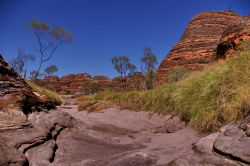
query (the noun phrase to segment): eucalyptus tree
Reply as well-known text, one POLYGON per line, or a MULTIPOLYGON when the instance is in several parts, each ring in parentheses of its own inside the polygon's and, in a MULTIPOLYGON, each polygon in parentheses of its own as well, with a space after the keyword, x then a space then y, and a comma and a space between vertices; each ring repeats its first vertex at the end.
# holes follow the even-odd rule
POLYGON ((37 71, 36 69, 37 72, 34 77, 36 80, 38 76, 42 67, 43 63, 50 60, 55 53, 56 50, 64 43, 72 42, 73 40, 71 33, 62 28, 57 26, 55 27, 51 27, 48 23, 37 20, 32 20, 29 25, 29 26, 31 30, 35 36, 38 44, 40 57, 39 60, 39 65, 37 71))

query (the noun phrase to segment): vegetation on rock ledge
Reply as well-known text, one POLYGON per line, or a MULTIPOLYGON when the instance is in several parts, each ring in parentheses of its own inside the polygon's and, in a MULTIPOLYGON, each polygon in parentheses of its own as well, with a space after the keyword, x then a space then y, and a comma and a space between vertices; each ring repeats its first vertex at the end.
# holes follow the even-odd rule
POLYGON ((54 104, 58 105, 62 104, 62 99, 61 101, 60 95, 55 92, 44 87, 40 86, 34 82, 32 81, 26 81, 33 90, 33 91, 43 94, 41 95, 46 95, 54 104))
POLYGON ((246 116, 249 111, 250 105, 249 99, 250 95, 250 51, 244 51, 239 53, 233 58, 224 62, 219 63, 204 70, 204 71, 192 73, 186 78, 176 83, 169 83, 155 89, 143 92, 135 91, 118 93, 120 92, 103 92, 98 94, 91 98, 91 100, 99 101, 101 100, 112 101, 124 108, 138 109, 164 114, 170 113, 179 115, 184 120, 189 122, 197 129, 202 132, 217 130, 222 126, 229 123, 236 122, 246 116))

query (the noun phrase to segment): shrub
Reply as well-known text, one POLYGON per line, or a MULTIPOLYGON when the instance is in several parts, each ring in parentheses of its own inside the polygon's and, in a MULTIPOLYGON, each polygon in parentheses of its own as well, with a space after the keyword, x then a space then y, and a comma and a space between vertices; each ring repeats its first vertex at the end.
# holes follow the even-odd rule
POLYGON ((167 77, 167 81, 173 83, 173 82, 177 82, 183 79, 188 75, 190 71, 187 69, 183 67, 176 67, 176 68, 172 70, 167 73, 168 74, 167 77))
POLYGON ((100 84, 98 82, 94 81, 85 81, 82 86, 83 90, 85 94, 93 94, 98 92, 99 90, 100 92, 100 84))

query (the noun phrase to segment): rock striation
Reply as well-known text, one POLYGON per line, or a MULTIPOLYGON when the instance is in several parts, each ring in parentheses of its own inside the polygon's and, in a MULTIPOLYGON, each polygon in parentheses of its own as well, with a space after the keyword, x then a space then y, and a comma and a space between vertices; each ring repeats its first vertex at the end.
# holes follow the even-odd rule
POLYGON ((0 128, 9 127, 13 127, 17 125, 24 124, 27 122, 26 114, 30 112, 35 108, 33 107, 39 106, 40 102, 38 97, 33 93, 31 89, 21 77, 6 63, 1 55, 0 56, 0 128))
POLYGON ((89 81, 93 79, 91 77, 89 74, 85 73, 80 73, 78 74, 70 74, 63 76, 60 78, 55 76, 47 77, 43 80, 46 85, 50 88, 56 91, 61 94, 75 94, 75 93, 80 91, 80 89, 85 81, 89 81))
POLYGON ((115 91, 122 91, 127 90, 125 91, 138 90, 142 90, 146 89, 145 80, 145 75, 141 72, 136 72, 132 74, 133 75, 123 77, 122 80, 120 77, 112 79, 112 90, 115 91))
POLYGON ((236 51, 241 48, 241 44, 247 41, 250 41, 250 16, 246 16, 242 17, 233 23, 229 25, 227 29, 223 33, 218 45, 216 54, 218 58, 226 58, 231 56, 229 55, 233 55, 235 52, 236 51))
POLYGON ((239 15, 231 11, 216 12, 212 11, 208 11, 199 14, 193 17, 189 23, 183 34, 181 38, 178 42, 171 50, 161 63, 158 70, 159 81, 163 83, 166 79, 168 71, 173 70, 175 67, 180 66, 193 70, 198 70, 209 64, 215 60, 215 53, 219 42, 224 32, 227 30, 228 26, 241 18, 239 15))
POLYGON ((123 84, 119 78, 110 79, 106 76, 99 75, 92 77, 88 74, 87 73, 77 74, 70 74, 63 76, 60 78, 56 76, 46 77, 46 78, 42 80, 41 84, 44 86, 46 85, 47 87, 56 91, 61 94, 69 94, 73 95, 79 93, 84 93, 83 86, 84 83, 88 81, 90 82, 94 82, 98 84, 99 84, 99 91, 109 90, 116 91, 120 91, 124 90, 124 89, 123 85, 126 84, 126 86, 125 90, 140 90, 145 89, 145 76, 140 72, 135 72, 133 75, 129 76, 123 77, 123 80, 124 84, 123 84))

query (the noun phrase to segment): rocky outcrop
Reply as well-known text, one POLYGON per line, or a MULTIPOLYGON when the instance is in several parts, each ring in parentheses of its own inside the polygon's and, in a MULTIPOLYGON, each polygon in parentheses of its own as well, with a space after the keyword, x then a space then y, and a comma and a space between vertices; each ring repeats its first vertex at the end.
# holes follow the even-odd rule
POLYGON ((186 165, 184 166, 203 165, 224 165, 235 166, 250 165, 250 148, 249 150, 250 144, 250 115, 238 125, 229 125, 225 126, 218 132, 207 136, 200 139, 194 146, 194 152, 191 154, 182 157, 170 163, 169 165, 174 166, 179 166, 186 165))
POLYGON ((91 76, 90 75, 86 73, 81 73, 83 74, 71 74, 63 76, 60 80, 59 84, 61 88, 60 93, 63 94, 73 94, 79 91, 79 89, 83 84, 84 81, 87 81, 91 79, 91 76))
POLYGON ((133 75, 123 77, 122 79, 119 77, 113 79, 112 82, 112 90, 115 91, 123 91, 140 90, 144 90, 146 88, 145 81, 145 75, 143 73, 139 72, 136 72, 132 74, 133 75))
POLYGON ((247 41, 250 41, 250 16, 245 16, 243 17, 242 17, 230 25, 224 32, 219 42, 217 49, 217 53, 216 53, 218 58, 226 58, 231 56, 229 55, 233 55, 235 52, 241 48, 241 44, 247 41))
POLYGON ((92 79, 90 75, 86 73, 82 73, 78 74, 69 74, 64 76, 60 78, 55 76, 47 77, 42 81, 47 85, 45 86, 47 86, 52 89, 56 91, 61 94, 74 94, 77 92, 79 92, 82 86, 85 81, 91 81, 92 79))
POLYGON ((209 64, 215 60, 215 54, 217 46, 223 34, 227 29, 228 26, 233 23, 241 17, 239 15, 231 11, 217 12, 207 11, 209 12, 204 12, 193 17, 189 23, 183 35, 176 45, 175 45, 161 63, 158 70, 158 78, 160 82, 165 82, 167 75, 168 71, 173 70, 176 66, 181 66, 188 69, 194 70, 198 70, 209 64))
POLYGON ((136 72, 132 75, 123 77, 122 84, 120 78, 109 79, 107 76, 98 75, 93 77, 91 77, 91 75, 85 73, 81 74, 72 74, 66 75, 60 78, 55 76, 47 77, 43 80, 42 79, 41 85, 46 86, 51 89, 56 91, 61 94, 72 94, 72 95, 80 93, 80 94, 84 94, 84 90, 83 86, 85 82, 93 82, 99 84, 99 91, 109 90, 113 91, 134 90, 141 90, 145 89, 145 76, 140 72, 136 72))
POLYGON ((27 114, 33 110, 37 106, 39 106, 40 102, 37 96, 33 93, 31 89, 21 77, 6 63, 1 55, 0 56, 0 128, 10 127, 14 127, 17 125, 25 125, 27 121, 26 114, 27 114))
POLYGON ((29 122, 31 123, 30 126, 20 128, 17 130, 11 129, 13 130, 4 130, 0 131, 0 165, 13 165, 17 166, 30 165, 49 165, 54 158, 57 147, 56 140, 61 131, 73 125, 72 117, 65 113, 58 111, 53 111, 49 113, 47 112, 34 112, 28 115, 29 122))

